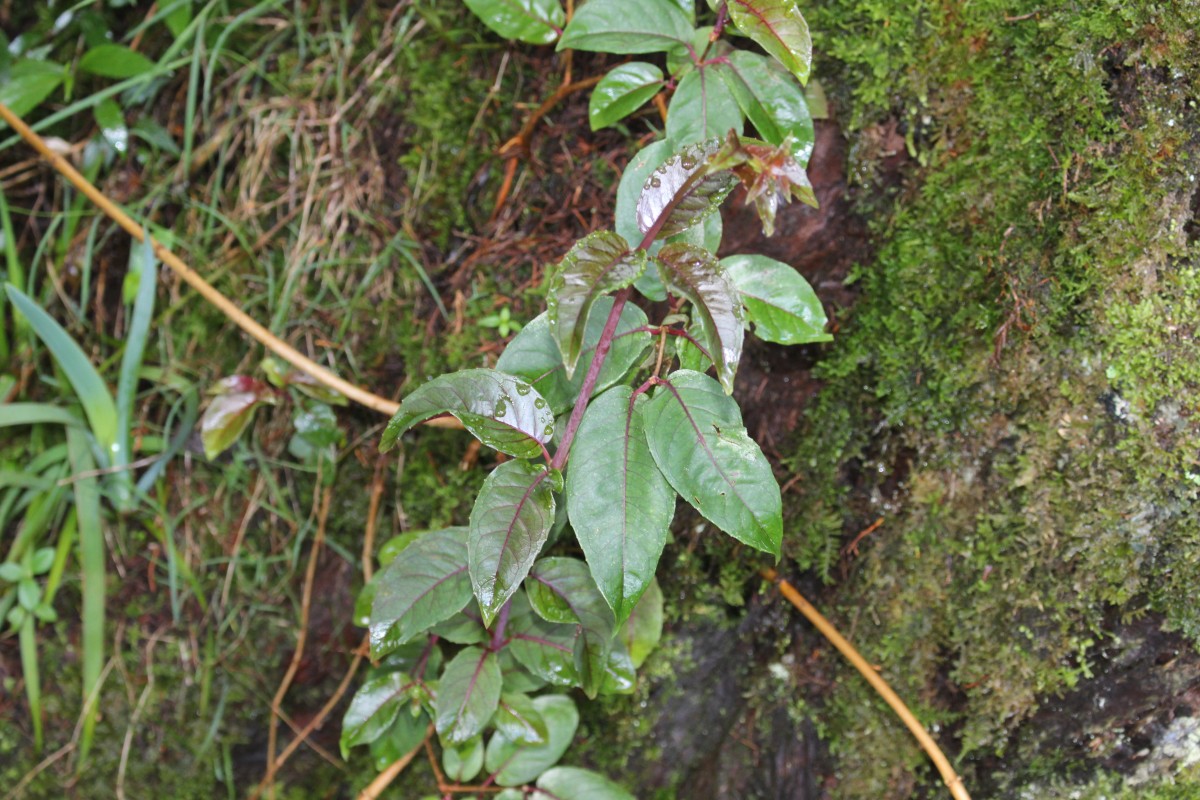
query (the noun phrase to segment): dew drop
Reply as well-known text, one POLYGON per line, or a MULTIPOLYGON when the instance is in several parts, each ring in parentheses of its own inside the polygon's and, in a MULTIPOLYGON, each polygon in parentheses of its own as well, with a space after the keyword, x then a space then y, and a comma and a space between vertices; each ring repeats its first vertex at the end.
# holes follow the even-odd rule
POLYGON ((661 181, 657 176, 652 176, 649 183, 652 188, 661 188, 661 181))
POLYGON ((504 416, 507 412, 507 404, 502 400, 496 404, 494 411, 494 417, 500 417, 504 416))
POLYGON ((696 161, 692 158, 687 156, 681 157, 681 165, 683 169, 688 170, 692 170, 696 165, 696 161))
POLYGON ((554 428, 552 424, 547 424, 543 430, 543 434, 548 437, 552 435, 554 431, 554 428))
POLYGON ((531 386, 527 384, 521 383, 516 383, 516 389, 517 393, 522 396, 528 395, 531 390, 531 386))
POLYGON ((541 409, 546 407, 546 403, 544 399, 540 398, 536 398, 534 404, 536 408, 541 409))

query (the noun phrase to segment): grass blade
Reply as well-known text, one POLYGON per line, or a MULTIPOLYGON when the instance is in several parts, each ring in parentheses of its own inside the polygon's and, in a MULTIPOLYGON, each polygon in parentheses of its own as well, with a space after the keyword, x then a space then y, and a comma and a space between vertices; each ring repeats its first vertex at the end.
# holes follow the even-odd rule
MULTIPOLYGON (((3 235, 6 270, 6 281, 19 286, 24 284, 25 277, 16 246, 15 235, 5 194, 0 186, 0 229, 3 235)), ((3 324, 3 309, 5 304, 0 301, 0 361, 7 362, 11 349, 11 344, 8 338, 9 332, 7 325, 3 324)))
POLYGON ((37 658, 37 642, 34 624, 35 619, 31 612, 26 612, 19 629, 19 644, 22 669, 34 732, 35 752, 40 754, 43 748, 43 726, 41 702, 40 677, 37 658))
POLYGON ((52 353, 70 382, 83 406, 93 433, 106 459, 113 459, 117 449, 117 412, 113 397, 102 379, 80 347, 60 325, 31 299, 10 283, 6 288, 10 299, 14 305, 29 321, 38 336, 52 353))
MULTIPOLYGON (((79 541, 79 554, 82 576, 82 606, 81 663, 83 680, 82 695, 84 702, 79 764, 83 763, 92 744, 98 708, 99 684, 104 654, 105 581, 105 557, 98 483, 96 477, 78 477, 73 484, 79 541)), ((83 432, 68 428, 68 449, 73 473, 78 476, 93 470, 95 466, 86 436, 83 432)))
POLYGON ((113 475, 117 510, 128 511, 133 505, 132 476, 126 468, 130 460, 131 441, 130 434, 139 373, 154 312, 158 262, 154 254, 152 241, 148 229, 140 251, 142 261, 137 290, 121 363, 116 396, 117 438, 112 457, 113 467, 120 470, 113 475))
POLYGON ((45 423, 50 424, 60 424, 72 427, 83 427, 83 421, 65 409, 53 405, 41 403, 9 403, 0 405, 0 428, 7 427, 45 423))

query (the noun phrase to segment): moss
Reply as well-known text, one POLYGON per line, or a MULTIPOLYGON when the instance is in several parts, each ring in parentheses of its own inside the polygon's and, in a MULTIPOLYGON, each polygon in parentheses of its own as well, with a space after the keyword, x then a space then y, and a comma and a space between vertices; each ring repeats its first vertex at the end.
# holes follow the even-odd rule
MULTIPOLYGON (((1193 340, 1199 290, 1197 253, 1188 224, 1199 169, 1197 5, 1093 3, 1048 12, 1034 4, 890 4, 849 0, 821 3, 811 17, 827 90, 839 101, 853 140, 867 141, 887 118, 896 119, 914 159, 914 180, 894 191, 871 183, 878 171, 862 146, 854 173, 867 183, 863 208, 876 214, 877 257, 854 272, 863 294, 818 373, 827 383, 811 411, 792 463, 806 477, 785 551, 832 581, 843 538, 884 517, 834 592, 835 617, 927 721, 952 734, 956 749, 969 756, 1005 752, 1010 732, 1050 697, 1091 678, 1091 652, 1107 636, 1108 617, 1155 612, 1200 642, 1193 588, 1200 579, 1200 539, 1195 530, 1200 431, 1192 420, 1200 357, 1193 340)), ((901 796, 933 778, 885 707, 848 671, 824 707, 812 710, 840 762, 837 797, 901 796)))

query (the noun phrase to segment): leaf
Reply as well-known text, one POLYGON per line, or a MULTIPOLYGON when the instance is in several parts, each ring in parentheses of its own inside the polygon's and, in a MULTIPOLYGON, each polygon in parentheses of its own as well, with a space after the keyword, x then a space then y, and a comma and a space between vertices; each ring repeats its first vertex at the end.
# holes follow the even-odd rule
POLYGON ((448 663, 439 682, 435 707, 436 713, 435 726, 443 744, 456 745, 465 743, 480 733, 491 718, 498 705, 501 690, 502 676, 495 654, 476 647, 467 647, 448 663))
POLYGON ((412 714, 407 711, 398 715, 391 728, 386 731, 378 738, 371 742, 370 749, 372 760, 377 770, 382 771, 421 745, 425 737, 429 719, 425 713, 412 714))
POLYGON ((605 128, 628 116, 654 97, 663 87, 663 73, 657 66, 644 62, 630 62, 616 67, 608 72, 595 87, 589 101, 589 124, 593 131, 605 128))
POLYGON ((372 607, 370 631, 373 655, 377 655, 374 646, 375 639, 392 630, 395 644, 405 643, 434 625, 455 616, 472 598, 471 584, 467 569, 468 549, 466 528, 456 527, 424 534, 401 552, 374 577, 375 597, 372 607))
POLYGON ((463 609, 463 613, 457 614, 446 620, 432 627, 429 632, 437 636, 441 639, 456 644, 481 644, 489 641, 490 636, 477 617, 467 615, 468 609, 463 609))
POLYGON ((537 780, 537 788, 542 791, 535 791, 529 800, 544 800, 549 797, 558 800, 634 800, 633 795, 606 777, 590 770, 573 767, 556 767, 543 773, 537 780))
POLYGON ((579 722, 579 715, 574 703, 569 697, 561 695, 544 695, 533 699, 532 705, 545 722, 547 730, 547 741, 541 744, 521 744, 512 741, 501 733, 496 733, 488 743, 485 758, 485 767, 488 772, 496 775, 495 783, 501 787, 518 786, 531 782, 558 761, 572 742, 579 722))
MULTIPOLYGON (((595 300, 586 328, 581 356, 573 378, 568 379, 559 349, 552 335, 548 313, 543 313, 527 324, 508 345, 497 362, 496 369, 528 381, 546 400, 555 414, 560 414, 573 407, 590 365, 593 354, 614 301, 609 296, 595 300)), ((653 339, 648 332, 636 330, 649 324, 645 314, 633 304, 627 303, 623 308, 610 351, 602 367, 593 394, 597 394, 623 379, 630 369, 639 363, 653 339)))
POLYGON ((807 163, 811 154, 815 137, 813 121, 804 92, 791 76, 763 57, 746 51, 733 51, 720 73, 741 109, 750 120, 760 137, 772 144, 781 145, 791 136, 791 153, 800 165, 807 163))
POLYGON ((390 451, 402 433, 414 425, 437 415, 449 413, 458 418, 468 430, 487 446, 519 458, 530 458, 539 455, 543 445, 552 438, 554 431, 553 413, 539 393, 527 384, 501 372, 490 369, 469 369, 437 377, 418 388, 404 400, 384 431, 380 447, 382 452, 390 451))
POLYGON ((653 578, 675 510, 675 493, 654 462, 647 443, 640 408, 648 401, 644 394, 631 403, 632 388, 618 385, 598 397, 587 408, 578 430, 566 482, 567 506, 573 528, 586 556, 594 580, 620 625, 628 616, 653 578))
POLYGON ((681 369, 670 376, 666 385, 660 387, 643 412, 650 449, 660 469, 681 496, 720 529, 748 545, 779 557, 782 537, 781 496, 771 468, 757 445, 747 436, 736 402, 726 395, 715 381, 700 373, 681 369))
POLYGON ((757 255, 738 255, 722 259, 721 263, 740 296, 745 310, 746 321, 753 324, 755 336, 763 340, 787 345, 829 341, 833 338, 824 331, 828 321, 821 302, 808 282, 790 266, 765 256, 757 255))
POLYGON ((101 133, 105 140, 119 154, 125 154, 128 148, 129 132, 123 113, 119 105, 110 98, 97 104, 93 110, 94 117, 101 129, 101 133))
POLYGON ((56 63, 30 59, 20 59, 10 67, 6 80, 0 82, 0 102, 7 106, 18 116, 25 116, 39 105, 62 84, 66 76, 64 67, 56 63))
POLYGON ((565 20, 565 15, 558 0, 465 0, 467 7, 489 28, 506 39, 513 39, 532 44, 549 44, 557 38, 565 20))
POLYGON ((586 327, 593 305, 600 297, 628 286, 641 275, 646 266, 645 252, 631 251, 621 236, 610 231, 598 231, 577 242, 558 265, 550 279, 548 291, 548 308, 551 330, 560 350, 568 379, 572 378, 584 344, 586 327))
POLYGON ((578 559, 558 557, 540 559, 530 571, 526 584, 527 593, 534 610, 548 621, 576 620, 582 627, 582 635, 574 641, 574 665, 581 679, 581 688, 590 699, 596 696, 602 684, 614 627, 613 615, 591 577, 587 564, 578 559))
POLYGON ((510 620, 511 637, 506 649, 530 673, 556 686, 578 686, 582 682, 574 660, 575 640, 580 634, 578 625, 565 626, 547 622, 528 612, 522 617, 515 617, 510 620))
POLYGON ((625 695, 632 694, 636 687, 636 670, 626 647, 618 637, 612 641, 610 645, 600 690, 601 695, 612 695, 616 694, 625 695))
POLYGON ((342 757, 346 758, 349 751, 353 746, 369 744, 386 732, 393 724, 407 700, 406 689, 410 682, 408 676, 399 672, 391 672, 366 681, 355 694, 343 718, 340 745, 342 757))
POLYGON ((807 24, 799 10, 796 0, 729 0, 728 6, 730 18, 738 28, 772 55, 803 83, 807 81, 810 72, 812 56, 812 42, 807 24))
MULTIPOLYGON (((639 226, 637 218, 637 206, 644 187, 653 171, 661 165, 672 155, 670 143, 664 139, 652 143, 635 154, 626 166, 618 185, 614 215, 614 225, 616 232, 622 236, 630 246, 636 246, 642 241, 643 233, 639 226)), ((660 297, 650 299, 661 300, 665 298, 665 293, 660 297)))
POLYGON ((661 638, 663 625, 663 594, 656 580, 652 580, 631 614, 622 626, 618 635, 619 640, 625 645, 634 667, 640 667, 659 642, 661 638))
POLYGON ((644 235, 658 225, 657 238, 664 238, 679 233, 700 222, 719 209, 720 204, 736 184, 735 176, 725 171, 707 172, 709 158, 722 148, 719 139, 704 143, 690 145, 673 155, 650 174, 638 199, 636 214, 639 229, 644 235), (660 216, 666 218, 660 224, 660 216))
POLYGON ((703 342, 717 369, 718 378, 727 393, 732 393, 735 374, 741 357, 744 335, 742 307, 736 290, 725 274, 722 266, 707 250, 687 244, 672 244, 664 247, 656 257, 662 277, 668 289, 690 301, 704 336, 703 342))
POLYGON ((131 78, 154 70, 155 64, 145 56, 125 46, 114 44, 101 44, 87 51, 80 59, 77 66, 79 70, 104 77, 119 79, 131 78))
POLYGON ((501 695, 499 706, 493 720, 496 730, 514 743, 538 744, 543 743, 548 739, 548 731, 544 720, 528 696, 517 692, 506 692, 501 695))
POLYGON ((248 426, 257 407, 264 404, 273 404, 275 400, 273 395, 251 391, 222 394, 213 398, 202 417, 201 424, 201 437, 206 457, 210 459, 214 459, 235 443, 248 426))
POLYGON ((468 562, 472 586, 486 626, 490 627, 494 618, 528 573, 546 539, 555 515, 555 504, 549 472, 544 468, 522 461, 509 461, 499 465, 484 482, 471 513, 468 543, 468 562))
POLYGON ((720 63, 701 67, 686 74, 679 83, 668 109, 666 128, 667 137, 676 149, 689 144, 702 142, 715 137, 724 137, 731 128, 740 134, 743 128, 743 113, 737 101, 720 74, 726 67, 720 63))
POLYGON ((456 783, 467 783, 478 775, 483 766, 483 762, 485 750, 482 737, 478 735, 461 745, 444 748, 442 754, 442 764, 445 777, 456 783))
POLYGON ((50 351, 62 369, 84 408, 92 433, 107 457, 117 441, 117 414, 115 402, 107 386, 80 347, 58 323, 30 298, 9 283, 6 288, 10 301, 30 323, 34 331, 50 351))
POLYGON ((592 0, 577 10, 563 33, 556 49, 571 49, 619 54, 633 54, 666 51, 691 39, 692 25, 681 9, 669 0, 592 0))

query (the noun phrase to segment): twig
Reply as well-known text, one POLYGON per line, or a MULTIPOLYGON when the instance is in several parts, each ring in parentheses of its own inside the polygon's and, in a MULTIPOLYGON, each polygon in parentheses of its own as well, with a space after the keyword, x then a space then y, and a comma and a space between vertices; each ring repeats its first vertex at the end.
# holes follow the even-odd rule
POLYGON ((20 781, 4 796, 3 800, 14 800, 22 795, 25 788, 42 772, 54 763, 75 749, 76 745, 74 741, 70 741, 61 748, 48 756, 22 777, 20 781))
POLYGON ((390 458, 381 454, 377 459, 370 493, 367 518, 361 557, 364 584, 370 582, 373 575, 373 564, 374 542, 376 537, 378 512, 385 485, 384 470, 390 458))
POLYGON ((789 583, 779 577, 774 569, 764 567, 760 572, 763 578, 774 584, 782 595, 809 620, 812 625, 843 654, 892 709, 912 734, 934 763, 954 800, 971 800, 961 779, 939 747, 895 692, 861 655, 852 644, 841 635, 834 626, 789 583))
POLYGON ((421 751, 432 735, 434 728, 430 723, 424 740, 378 775, 358 796, 357 800, 376 800, 382 793, 411 762, 417 753, 421 751))

